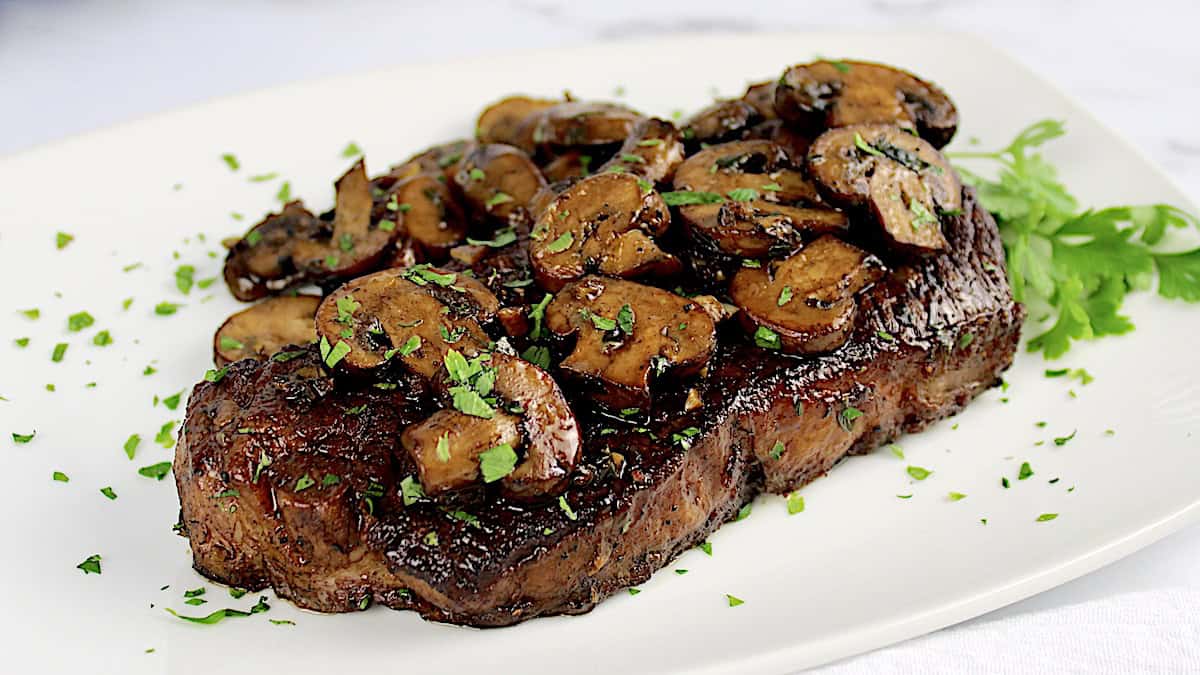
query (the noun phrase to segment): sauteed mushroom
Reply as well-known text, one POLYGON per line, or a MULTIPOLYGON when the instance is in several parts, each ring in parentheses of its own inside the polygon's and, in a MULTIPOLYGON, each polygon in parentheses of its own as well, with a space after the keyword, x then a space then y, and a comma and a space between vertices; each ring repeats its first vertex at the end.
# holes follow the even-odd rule
POLYGON ((716 101, 691 116, 683 127, 683 136, 691 145, 714 144, 742 138, 748 129, 764 119, 756 107, 747 101, 735 99, 716 101))
POLYGON ((792 353, 815 353, 831 351, 843 345, 852 332, 857 309, 856 294, 879 279, 883 273, 882 264, 873 256, 832 236, 826 235, 816 240, 797 253, 781 261, 773 261, 761 268, 739 270, 731 283, 729 296, 740 309, 738 316, 745 329, 754 335, 758 344, 792 353))
POLYGON ((807 157, 810 173, 832 201, 851 207, 868 207, 891 244, 903 250, 920 253, 944 249, 947 243, 941 231, 940 220, 942 214, 956 212, 962 208, 961 184, 955 171, 941 154, 928 142, 891 125, 859 125, 829 130, 815 141, 807 157))
POLYGON ((395 357, 409 370, 427 379, 433 380, 450 348, 471 356, 489 348, 490 340, 479 324, 490 320, 499 308, 499 301, 485 286, 473 278, 424 265, 385 270, 350 281, 325 298, 316 311, 316 329, 322 340, 322 351, 327 365, 358 371, 374 369, 395 357))
POLYGON ((600 168, 598 172, 615 171, 630 173, 656 183, 670 180, 684 157, 684 148, 680 131, 670 122, 656 118, 645 118, 638 122, 615 156, 600 168))
POLYGON ((255 226, 229 250, 225 263, 224 276, 233 295, 240 300, 250 301, 300 285, 332 278, 344 278, 358 275, 377 267, 389 251, 398 233, 393 222, 390 228, 372 220, 373 202, 364 164, 361 160, 336 182, 336 204, 332 223, 314 216, 298 202, 291 202, 278 214, 273 214, 255 226))
POLYGON ((502 143, 518 147, 530 153, 534 150, 533 129, 537 113, 561 103, 563 101, 532 98, 524 96, 512 96, 500 100, 486 108, 479 116, 476 127, 476 136, 480 143, 502 143))
POLYGON ((634 277, 648 274, 667 275, 680 271, 680 263, 675 257, 659 248, 652 238, 665 232, 669 224, 669 215, 666 205, 645 179, 622 173, 602 173, 580 180, 555 198, 543 209, 531 234, 530 255, 537 282, 545 289, 553 291, 591 271, 622 277, 634 277))
POLYGON ((497 144, 488 144, 477 147, 463 157, 454 180, 473 212, 502 222, 531 221, 528 209, 531 199, 547 184, 545 179, 526 153, 511 145, 497 144))
POLYGON ((262 359, 274 354, 287 345, 305 345, 316 340, 313 318, 322 298, 311 295, 297 295, 272 297, 229 317, 216 332, 213 339, 214 361, 218 367, 246 358, 262 359))
POLYGON ((708 197, 705 203, 684 204, 678 211, 689 234, 697 243, 713 245, 724 253, 749 258, 785 254, 799 247, 806 235, 842 231, 848 224, 844 214, 823 204, 815 188, 779 146, 768 141, 750 140, 713 146, 687 159, 677 172, 674 183, 675 190, 708 197))
POLYGON ((917 133, 936 148, 945 146, 956 132, 957 111, 949 97, 938 87, 902 70, 878 64, 856 61, 818 61, 813 63, 792 66, 784 73, 776 87, 775 108, 779 116, 814 134, 826 129, 865 123, 889 123, 917 133))
POLYGON ((692 374, 702 369, 714 352, 716 345, 715 321, 702 303, 661 289, 623 280, 589 276, 565 286, 557 293, 545 312, 546 328, 560 336, 577 335, 573 351, 559 366, 598 388, 596 399, 615 408, 647 405, 651 399, 651 372, 660 375, 672 370, 676 375, 692 374))
POLYGON ((397 219, 410 241, 424 258, 441 261, 445 259, 450 249, 464 242, 468 226, 467 217, 450 188, 434 174, 420 173, 395 184, 386 195, 385 208, 390 210, 390 217, 397 219))

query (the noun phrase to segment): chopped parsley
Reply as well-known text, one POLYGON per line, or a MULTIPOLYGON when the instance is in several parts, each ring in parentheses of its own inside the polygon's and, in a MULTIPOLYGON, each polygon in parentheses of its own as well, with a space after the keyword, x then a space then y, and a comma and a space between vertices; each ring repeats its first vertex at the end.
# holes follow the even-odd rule
POLYGON ((154 314, 161 316, 169 316, 175 314, 182 305, 165 301, 164 301, 157 304, 154 308, 154 314))
POLYGON ((794 515, 798 513, 803 512, 805 508, 804 497, 797 492, 788 493, 786 499, 788 515, 794 515))
POLYGON ((1060 437, 1056 437, 1053 439, 1055 446, 1063 446, 1074 438, 1077 434, 1077 430, 1073 430, 1069 435, 1060 437))
POLYGON ((183 392, 181 391, 161 399, 164 406, 171 410, 176 410, 180 403, 183 392))
POLYGON ((51 360, 56 363, 60 362, 62 361, 69 346, 68 343, 57 343, 54 348, 51 356, 51 360))
POLYGON ((222 161, 226 164, 231 171, 238 171, 240 168, 240 162, 234 154, 230 153, 225 153, 221 155, 222 161))
POLYGON ((514 198, 510 195, 502 191, 498 191, 484 202, 485 207, 489 210, 496 206, 514 201, 514 198))
POLYGON ((175 438, 173 432, 176 422, 172 420, 165 423, 161 426, 155 437, 155 442, 168 449, 174 446, 175 442, 175 438))
POLYGON ((113 488, 109 487, 104 487, 99 490, 104 496, 110 500, 116 500, 118 497, 113 488))
POLYGON ((743 600, 734 596, 730 594, 725 594, 729 607, 735 607, 744 604, 743 600))
POLYGON ((351 141, 344 148, 341 153, 342 158, 353 158, 362 155, 363 153, 359 146, 355 142, 351 141))
POLYGON ((574 234, 570 231, 566 231, 546 246, 546 250, 550 253, 559 253, 565 251, 570 248, 574 241, 574 234))
POLYGON ((779 295, 777 301, 777 306, 781 307, 790 302, 793 298, 793 292, 791 286, 784 286, 779 295))
POLYGON ((485 483, 491 483, 501 479, 511 474, 515 467, 517 460, 517 456, 512 446, 506 443, 494 447, 479 454, 480 469, 485 483))
POLYGON ((13 431, 11 435, 15 444, 27 444, 36 436, 36 430, 28 434, 21 434, 13 431))
POLYGON ((1036 518, 1036 522, 1044 522, 1051 521, 1057 518, 1059 514, 1055 513, 1043 513, 1036 518))
POLYGON ((52 474, 52 479, 57 482, 61 482, 66 483, 70 481, 69 477, 61 471, 54 471, 52 474))
POLYGON ((240 350, 245 348, 245 344, 240 341, 231 337, 222 335, 219 339, 219 348, 222 350, 240 350))
POLYGON ((485 246, 493 248, 501 248, 517 241, 517 236, 514 228, 507 227, 497 231, 493 239, 487 240, 481 240, 468 237, 467 242, 473 245, 485 246))
POLYGON ((296 482, 294 488, 294 492, 301 492, 311 487, 317 483, 307 473, 299 477, 296 482))
POLYGON ((1020 465, 1018 476, 1018 480, 1025 480, 1029 478, 1034 475, 1034 473, 1029 462, 1024 462, 1020 465))
POLYGON ((753 339, 756 346, 767 349, 776 350, 781 349, 781 341, 779 335, 774 331, 764 326, 759 326, 753 335, 753 339))
POLYGON ((742 521, 751 515, 752 509, 752 502, 746 504, 738 511, 737 515, 734 520, 734 522, 742 521))
POLYGON ((559 506, 569 520, 575 521, 578 517, 567 501, 565 495, 560 495, 558 501, 559 506))
POLYGON ((145 477, 161 481, 171 472, 172 464, 170 461, 164 461, 138 469, 138 474, 145 477))
POLYGON ((888 445, 888 447, 892 454, 899 459, 903 460, 905 457, 904 453, 902 449, 899 445, 893 443, 888 445))
POLYGON ((216 624, 227 618, 248 617, 252 615, 265 612, 270 609, 265 596, 261 596, 258 602, 248 612, 229 608, 219 609, 204 617, 193 617, 178 614, 174 609, 164 608, 164 610, 179 619, 193 623, 208 625, 216 624))
POLYGON ((404 506, 409 506, 425 498, 423 487, 414 476, 410 475, 400 481, 400 490, 404 506))
POLYGON ((852 431, 855 420, 863 416, 864 412, 852 406, 846 406, 838 415, 838 424, 848 433, 852 431))
POLYGON ((225 366, 219 369, 210 369, 206 371, 203 379, 207 382, 214 383, 214 384, 220 382, 227 374, 230 366, 225 366))
POLYGON ((281 185, 275 196, 278 201, 285 204, 291 200, 291 186, 289 181, 284 181, 281 185))
POLYGON ((65 249, 74 239, 73 235, 61 231, 56 233, 56 247, 59 251, 65 249))
POLYGON ((785 450, 785 444, 781 441, 776 441, 769 452, 769 456, 775 460, 780 460, 785 450))
POLYGON ((89 556, 82 562, 75 567, 81 570, 86 574, 96 574, 98 575, 102 573, 101 566, 101 554, 94 554, 89 556))
POLYGON ((737 188, 727 193, 730 199, 736 202, 748 202, 759 198, 759 194, 758 191, 752 188, 737 188))
POLYGON ((947 497, 951 502, 959 501, 967 497, 967 495, 963 493, 953 491, 948 493, 947 497))
POLYGON ((322 337, 319 346, 320 354, 324 363, 331 368, 335 367, 351 350, 351 346, 340 339, 335 345, 331 346, 325 337, 322 337))
POLYGON ((722 202, 723 198, 720 194, 709 192, 678 191, 660 193, 663 200, 668 206, 696 205, 699 204, 714 204, 722 202))
POLYGON ((921 481, 925 480, 928 476, 932 474, 932 471, 926 469, 918 466, 909 465, 906 470, 909 476, 916 480, 921 481))
POLYGON ((140 436, 137 434, 132 434, 126 441, 123 446, 124 452, 130 460, 134 459, 138 445, 140 444, 140 436))
POLYGON ((94 324, 94 319, 87 311, 82 311, 68 316, 68 330, 72 332, 78 332, 94 324))
POLYGON ((110 332, 107 330, 100 330, 93 338, 93 344, 96 346, 104 347, 112 344, 113 342, 110 332))

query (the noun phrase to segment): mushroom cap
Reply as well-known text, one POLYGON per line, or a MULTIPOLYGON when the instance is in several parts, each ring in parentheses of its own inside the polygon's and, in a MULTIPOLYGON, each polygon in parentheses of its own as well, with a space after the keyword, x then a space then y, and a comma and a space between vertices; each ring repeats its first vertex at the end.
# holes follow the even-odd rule
POLYGON ((510 96, 491 104, 480 114, 476 126, 476 136, 480 143, 501 143, 516 146, 528 152, 534 152, 533 127, 537 113, 561 103, 563 101, 522 96, 510 96))
POLYGON ((853 332, 857 308, 855 295, 878 280, 883 274, 882 264, 867 252, 827 234, 812 242, 798 252, 781 261, 774 261, 761 268, 745 268, 738 271, 730 285, 730 297, 740 310, 738 316, 747 332, 755 333, 759 328, 766 328, 779 336, 781 348, 788 353, 821 353, 839 348, 853 332))
POLYGON ((359 160, 336 182, 336 202, 332 224, 315 216, 296 201, 286 204, 280 213, 269 215, 229 249, 224 268, 224 277, 233 295, 240 300, 251 301, 307 283, 357 276, 377 267, 385 258, 398 234, 397 229, 380 229, 372 216, 373 200, 363 161, 359 160))
POLYGON ((213 339, 214 361, 218 367, 246 358, 263 359, 289 345, 305 345, 317 340, 313 317, 322 298, 312 295, 271 297, 229 317, 216 332, 213 339))
POLYGON ((625 106, 613 103, 567 101, 544 109, 536 114, 532 135, 533 143, 557 146, 591 146, 621 143, 630 135, 641 114, 625 106))
POLYGON ((848 222, 844 214, 824 204, 815 187, 795 165, 782 147, 768 140, 747 140, 712 146, 688 158, 676 173, 674 184, 676 190, 717 194, 728 199, 716 204, 692 204, 679 207, 679 214, 690 237, 699 244, 711 245, 728 254, 751 258, 788 253, 802 245, 805 235, 845 231, 848 222))
POLYGON ((483 284, 468 276, 421 265, 411 268, 392 268, 361 277, 346 283, 324 299, 318 308, 315 319, 317 332, 329 345, 345 344, 350 349, 337 364, 351 371, 374 370, 394 357, 410 371, 432 381, 438 372, 448 351, 453 348, 469 356, 487 350, 491 340, 479 324, 491 319, 499 308, 499 301, 483 284))
POLYGON ((645 180, 625 173, 603 173, 590 176, 572 185, 552 200, 542 209, 531 235, 530 257, 538 284, 547 290, 556 291, 569 281, 580 278, 590 271, 599 271, 613 276, 634 277, 648 274, 669 275, 679 271, 680 263, 675 257, 660 249, 651 237, 662 234, 669 224, 669 212, 658 193, 645 187, 645 180))
POLYGON ((948 161, 930 143, 888 123, 844 127, 827 131, 814 141, 807 158, 809 173, 830 200, 848 207, 867 209, 879 224, 888 242, 901 251, 924 253, 945 249, 947 243, 939 225, 942 213, 959 211, 962 205, 962 189, 959 177, 948 161))
POLYGON ((597 172, 616 171, 629 173, 655 183, 669 181, 684 158, 684 147, 681 133, 671 122, 657 118, 644 118, 637 122, 613 158, 603 165, 597 172))
POLYGON ((559 367, 597 386, 597 399, 614 407, 638 406, 650 402, 650 375, 652 368, 661 372, 672 370, 679 376, 699 371, 709 360, 716 348, 715 321, 701 303, 658 288, 623 280, 589 276, 566 286, 557 293, 545 312, 546 329, 560 336, 576 335, 574 349, 559 367))
POLYGON ((529 207, 534 196, 547 184, 541 172, 525 152, 511 145, 495 143, 478 146, 462 158, 454 180, 465 200, 475 214, 505 223, 512 222, 530 222, 529 207))
POLYGON ((939 149, 947 144, 955 132, 957 124, 957 111, 952 101, 940 88, 905 71, 885 65, 859 61, 821 61, 791 66, 776 83, 775 108, 780 117, 811 132, 863 123, 889 123, 915 132, 939 149))

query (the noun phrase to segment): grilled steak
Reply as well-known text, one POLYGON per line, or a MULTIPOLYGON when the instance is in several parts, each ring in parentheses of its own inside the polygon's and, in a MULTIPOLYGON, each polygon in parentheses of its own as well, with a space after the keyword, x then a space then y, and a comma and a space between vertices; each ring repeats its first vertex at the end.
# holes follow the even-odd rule
MULTIPOLYGON (((650 409, 625 418, 593 412, 577 403, 585 450, 561 498, 527 504, 504 499, 489 485, 434 501, 420 497, 413 460, 399 446, 400 431, 435 410, 434 397, 425 381, 396 371, 365 381, 327 373, 315 348, 295 348, 266 361, 239 360, 216 382, 200 382, 192 391, 175 463, 183 532, 189 537, 196 570, 214 580, 253 590, 269 587, 302 607, 329 612, 355 611, 373 602, 417 610, 428 619, 479 626, 503 626, 541 615, 583 613, 617 590, 639 583, 724 523, 761 490, 786 493, 822 475, 847 453, 862 453, 959 410, 1010 366, 1024 312, 1010 297, 998 228, 967 188, 960 213, 942 219, 947 252, 901 264, 861 296, 855 330, 844 347, 824 355, 791 356, 754 347, 734 324, 723 325, 719 348, 693 391, 663 392, 650 409)), ((476 276, 504 297, 509 272, 487 275, 485 259, 476 263, 476 276)), ((509 270, 525 238, 492 257, 509 270)))

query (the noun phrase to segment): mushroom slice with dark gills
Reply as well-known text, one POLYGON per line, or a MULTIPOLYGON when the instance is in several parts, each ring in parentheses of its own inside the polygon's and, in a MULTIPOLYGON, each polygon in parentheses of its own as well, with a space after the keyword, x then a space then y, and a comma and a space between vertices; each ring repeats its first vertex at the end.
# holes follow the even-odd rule
POLYGON ((313 317, 321 300, 320 296, 308 295, 285 296, 269 298, 228 318, 217 331, 213 339, 214 361, 218 367, 246 358, 263 359, 289 345, 306 345, 316 340, 313 317))
POLYGON ((393 223, 386 225, 372 219, 373 201, 364 165, 361 160, 336 182, 336 203, 332 222, 316 217, 298 202, 288 203, 280 213, 271 215, 255 226, 230 249, 225 262, 224 277, 233 295, 240 300, 251 301, 307 283, 357 276, 378 266, 390 250, 398 234, 393 223))
POLYGON ((857 61, 819 61, 790 67, 778 81, 775 94, 775 109, 780 117, 814 134, 827 129, 867 123, 888 123, 916 133, 937 148, 945 146, 954 135, 957 124, 957 111, 952 101, 940 88, 905 71, 884 65, 857 61))
POLYGON ((809 173, 831 201, 848 207, 866 209, 879 224, 888 243, 903 252, 928 253, 944 249, 947 245, 940 223, 941 215, 960 212, 962 204, 962 186, 957 174, 946 159, 929 143, 891 124, 849 126, 828 131, 815 140, 808 154, 809 173))
POLYGON ((470 277, 424 265, 385 270, 349 281, 324 299, 318 308, 315 319, 317 332, 321 339, 321 351, 327 365, 354 372, 370 371, 396 358, 407 370, 432 381, 441 368, 447 352, 452 348, 469 357, 487 351, 491 341, 480 325, 491 320, 499 308, 499 301, 482 283, 470 277))
POLYGON ((541 172, 524 151, 510 145, 498 144, 480 145, 465 155, 453 180, 473 213, 504 223, 522 223, 531 224, 532 218, 529 212, 530 203, 538 192, 547 185, 541 172))
POLYGON ((440 262, 447 258, 449 250, 465 241, 469 220, 452 190, 436 174, 420 173, 394 184, 385 196, 385 208, 402 230, 408 244, 418 252, 420 257, 440 262))
POLYGON ((510 96, 488 106, 479 116, 476 127, 476 136, 479 142, 487 144, 498 143, 516 146, 530 153, 534 152, 533 131, 538 113, 564 102, 559 100, 533 98, 524 96, 510 96))
POLYGON ((749 140, 712 146, 688 158, 677 171, 674 182, 675 191, 667 199, 680 205, 679 213, 690 237, 702 246, 714 247, 725 254, 746 258, 784 255, 798 248, 807 236, 845 230, 848 222, 844 214, 825 204, 814 187, 780 146, 765 140, 749 140))
POLYGON ((452 385, 448 391, 454 398, 454 409, 443 409, 422 422, 406 428, 400 441, 415 461, 425 493, 432 496, 482 483, 499 482, 505 495, 515 499, 534 500, 560 492, 578 460, 581 447, 579 429, 572 409, 552 377, 540 368, 521 359, 498 352, 480 355, 469 360, 454 352, 447 355, 447 375, 452 385))
POLYGON ((880 279, 884 272, 882 264, 873 256, 828 234, 816 240, 785 260, 768 262, 762 268, 742 269, 735 275, 729 290, 731 299, 739 307, 738 318, 759 346, 800 354, 828 352, 840 348, 853 332, 857 310, 856 294, 880 279))
POLYGON ((535 114, 532 137, 535 144, 556 147, 599 146, 622 143, 631 133, 636 123, 642 118, 641 114, 627 107, 615 103, 569 101, 546 108, 535 114))
POLYGON ((740 139, 749 129, 764 119, 758 109, 747 101, 735 99, 717 101, 695 113, 687 120, 682 129, 683 137, 692 148, 699 147, 703 144, 713 144, 740 139))
POLYGON ((572 352, 560 364, 561 368, 595 388, 595 399, 613 408, 642 407, 651 402, 651 373, 661 375, 671 371, 674 375, 683 376, 699 372, 708 362, 716 347, 715 321, 707 308, 709 304, 696 299, 688 299, 665 290, 628 281, 594 276, 588 276, 565 287, 557 293, 545 312, 546 328, 561 337, 576 336, 572 352))
POLYGON ((669 276, 682 269, 678 259, 659 248, 652 237, 662 235, 669 225, 669 210, 648 181, 629 174, 611 172, 591 176, 571 185, 543 208, 531 233, 530 256, 538 285, 553 292, 590 272, 626 278, 647 275, 669 276))
POLYGON ((615 155, 596 172, 600 173, 610 171, 629 173, 655 183, 669 181, 684 158, 684 149, 681 132, 670 122, 657 118, 645 118, 638 122, 615 155))

